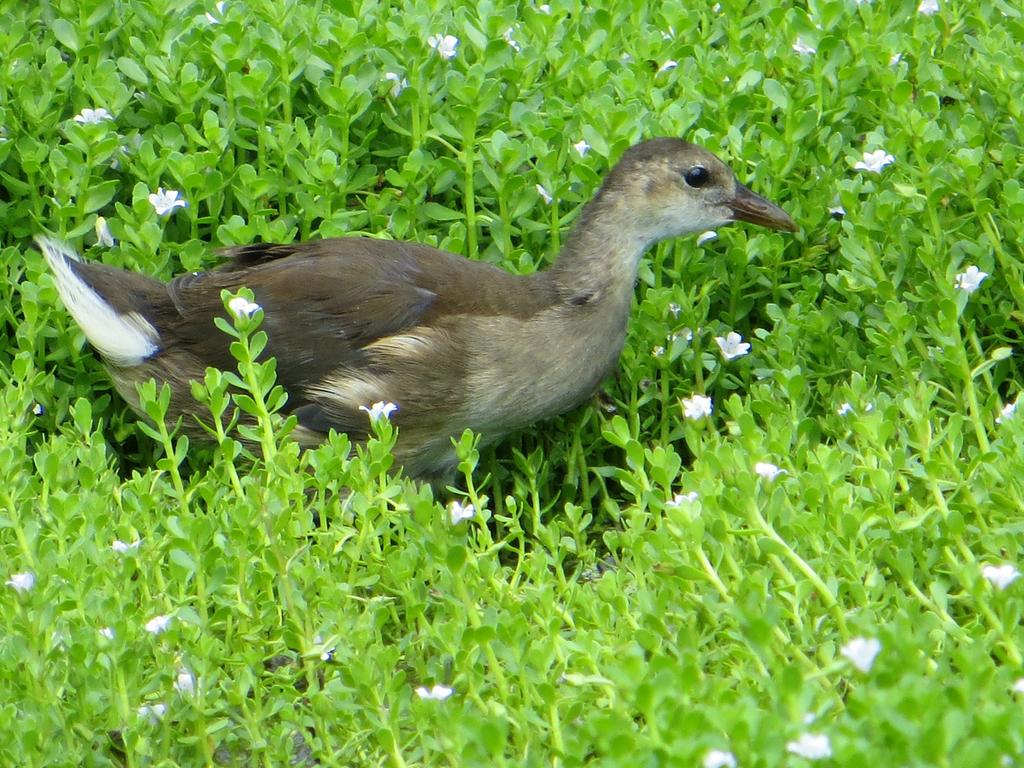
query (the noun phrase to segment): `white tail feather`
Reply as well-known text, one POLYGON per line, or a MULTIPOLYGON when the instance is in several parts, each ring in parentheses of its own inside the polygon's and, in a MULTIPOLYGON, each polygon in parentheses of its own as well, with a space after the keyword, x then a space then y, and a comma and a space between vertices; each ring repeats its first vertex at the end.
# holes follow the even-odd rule
POLYGON ((134 312, 123 314, 118 312, 76 273, 71 264, 79 257, 67 244, 49 237, 39 236, 35 239, 53 273, 57 288, 66 307, 91 343, 105 360, 118 367, 131 367, 139 364, 159 350, 159 333, 141 314, 134 312))

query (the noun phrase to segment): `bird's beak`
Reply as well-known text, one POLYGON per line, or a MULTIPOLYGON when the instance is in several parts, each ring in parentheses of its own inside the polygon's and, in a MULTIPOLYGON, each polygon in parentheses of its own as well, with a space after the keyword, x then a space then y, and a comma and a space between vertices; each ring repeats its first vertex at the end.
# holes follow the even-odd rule
POLYGON ((797 231, 798 227, 789 215, 780 208, 766 199, 758 195, 742 184, 737 181, 734 197, 724 203, 731 209, 734 220, 749 222, 778 230, 791 231, 797 231))

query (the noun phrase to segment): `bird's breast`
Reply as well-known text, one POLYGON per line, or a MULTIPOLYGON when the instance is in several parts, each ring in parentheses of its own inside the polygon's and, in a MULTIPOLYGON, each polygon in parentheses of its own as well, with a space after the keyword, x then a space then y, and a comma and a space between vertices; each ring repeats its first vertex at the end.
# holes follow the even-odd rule
POLYGON ((489 318, 475 338, 482 340, 471 345, 467 361, 467 420, 473 429, 495 437, 567 411, 587 399, 616 368, 625 337, 625 320, 587 313, 578 313, 570 318, 555 308, 525 320, 510 318, 489 318))

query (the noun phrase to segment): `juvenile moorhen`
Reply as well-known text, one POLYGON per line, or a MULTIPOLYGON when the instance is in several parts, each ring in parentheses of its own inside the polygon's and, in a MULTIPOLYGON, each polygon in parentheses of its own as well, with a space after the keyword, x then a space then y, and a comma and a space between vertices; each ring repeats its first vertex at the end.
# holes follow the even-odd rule
POLYGON ((471 427, 486 443, 582 403, 614 370, 623 347, 640 256, 656 242, 741 221, 794 232, 797 226, 784 211, 738 182, 730 169, 707 150, 675 138, 657 138, 629 148, 581 213, 553 266, 530 275, 514 275, 493 266, 419 244, 353 237, 288 244, 256 244, 226 249, 227 263, 208 272, 184 274, 167 283, 109 266, 82 263, 68 245, 43 235, 37 238, 65 305, 105 362, 119 392, 138 411, 137 384, 151 378, 170 383, 173 393, 168 416, 193 436, 206 436, 190 413, 199 411, 188 386, 210 366, 234 370, 228 338, 214 328, 213 317, 225 314, 220 291, 249 287, 264 312, 263 328, 270 337, 266 354, 276 356, 278 380, 288 393, 287 411, 297 415, 296 439, 305 447, 319 444, 332 428, 364 441, 371 425, 364 407, 383 400, 399 406, 392 419, 400 431, 393 454, 409 475, 434 480, 444 477, 456 462, 451 439, 471 427))

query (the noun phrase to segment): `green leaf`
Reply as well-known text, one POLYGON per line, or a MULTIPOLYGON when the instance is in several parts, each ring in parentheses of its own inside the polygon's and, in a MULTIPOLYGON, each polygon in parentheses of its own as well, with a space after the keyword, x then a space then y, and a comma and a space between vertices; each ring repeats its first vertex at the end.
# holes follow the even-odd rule
POLYGON ((90 213, 95 212, 109 203, 115 195, 120 184, 117 180, 108 180, 92 186, 87 190, 86 196, 84 202, 84 213, 90 213))
POLYGON ((446 221, 463 220, 465 217, 463 213, 451 209, 434 202, 426 202, 420 209, 428 219, 439 221, 446 221))
POLYGON ((468 554, 466 547, 460 544, 456 544, 449 547, 446 556, 446 562, 447 566, 453 573, 457 573, 462 570, 466 562, 468 554))
POLYGON ((189 573, 194 573, 197 569, 196 563, 193 557, 185 551, 179 548, 171 548, 169 555, 171 562, 181 567, 189 573))
POLYGON ((77 53, 79 49, 80 43, 77 29, 66 19, 59 18, 54 20, 51 27, 55 36, 64 46, 77 53))
POLYGON ((149 79, 146 73, 138 63, 132 59, 122 56, 117 59, 117 65, 119 70, 130 79, 141 85, 148 85, 149 79))
POLYGON ((764 93, 775 106, 784 112, 789 110, 789 97, 784 87, 777 80, 771 79, 765 79, 763 87, 764 93))

